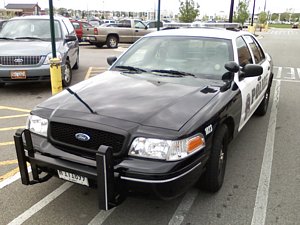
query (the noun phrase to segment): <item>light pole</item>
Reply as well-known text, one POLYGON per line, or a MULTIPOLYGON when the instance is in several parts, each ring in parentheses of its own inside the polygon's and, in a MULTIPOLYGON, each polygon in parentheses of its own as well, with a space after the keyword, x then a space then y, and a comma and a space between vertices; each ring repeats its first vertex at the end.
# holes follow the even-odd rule
POLYGON ((252 15, 251 22, 251 26, 253 26, 254 16, 255 10, 255 6, 256 0, 254 0, 253 7, 252 15))
POLYGON ((157 20, 157 31, 161 30, 160 29, 160 9, 161 5, 160 4, 160 0, 158 0, 158 7, 157 20))
POLYGON ((233 14, 234 4, 234 0, 231 0, 230 11, 229 18, 229 22, 232 23, 233 21, 233 14))

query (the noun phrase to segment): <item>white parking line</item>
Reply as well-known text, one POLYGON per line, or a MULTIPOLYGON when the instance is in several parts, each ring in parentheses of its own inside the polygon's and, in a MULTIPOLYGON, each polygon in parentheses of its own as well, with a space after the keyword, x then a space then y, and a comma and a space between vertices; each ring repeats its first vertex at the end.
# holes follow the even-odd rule
MULTIPOLYGON (((14 175, 0 182, 0 189, 4 188, 4 187, 9 185, 15 181, 19 179, 20 179, 20 172, 19 172, 14 175)), ((28 167, 28 172, 30 173, 31 171, 31 167, 28 167)))
POLYGON ((102 210, 90 221, 88 225, 101 225, 107 218, 116 208, 113 208, 107 211, 104 211, 102 210))
POLYGON ((254 210, 251 225, 264 225, 266 217, 269 191, 270 181, 272 169, 273 151, 275 135, 276 124, 278 107, 279 102, 280 90, 280 81, 276 81, 276 83, 273 101, 269 122, 265 147, 262 165, 259 182, 257 192, 254 210))
POLYGON ((194 188, 187 192, 179 205, 176 210, 168 224, 169 225, 181 225, 185 218, 185 217, 189 211, 198 195, 199 191, 195 188, 194 188))
POLYGON ((58 188, 48 195, 20 215, 8 224, 9 225, 20 225, 36 213, 47 205, 63 193, 70 188, 73 184, 73 183, 66 182, 58 188))

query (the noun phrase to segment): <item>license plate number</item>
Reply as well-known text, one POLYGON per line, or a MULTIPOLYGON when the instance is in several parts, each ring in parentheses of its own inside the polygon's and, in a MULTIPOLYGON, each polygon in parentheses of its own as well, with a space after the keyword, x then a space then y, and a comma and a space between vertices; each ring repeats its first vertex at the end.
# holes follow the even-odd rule
POLYGON ((11 78, 12 79, 26 79, 26 71, 12 71, 10 72, 11 78))
POLYGON ((58 170, 57 170, 59 178, 69 181, 79 184, 87 186, 89 186, 88 179, 86 177, 79 175, 64 171, 58 170))

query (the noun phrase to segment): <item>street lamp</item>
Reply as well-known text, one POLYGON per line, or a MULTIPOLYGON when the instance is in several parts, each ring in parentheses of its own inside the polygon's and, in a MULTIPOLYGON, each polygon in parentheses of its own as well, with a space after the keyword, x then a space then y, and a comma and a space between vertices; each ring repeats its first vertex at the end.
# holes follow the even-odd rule
POLYGON ((157 21, 157 31, 161 30, 160 29, 160 0, 158 0, 158 8, 157 21))
POLYGON ((232 23, 233 21, 233 14, 234 4, 234 0, 231 0, 230 11, 229 18, 229 22, 232 23))
POLYGON ((251 26, 253 26, 254 16, 255 10, 255 6, 256 0, 254 0, 253 7, 253 9, 251 21, 251 26))

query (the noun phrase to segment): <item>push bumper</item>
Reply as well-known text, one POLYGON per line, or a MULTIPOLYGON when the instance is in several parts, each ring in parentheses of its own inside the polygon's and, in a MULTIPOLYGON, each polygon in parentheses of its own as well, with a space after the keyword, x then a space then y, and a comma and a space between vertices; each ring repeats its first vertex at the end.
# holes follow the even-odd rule
POLYGON ((99 209, 108 210, 120 204, 125 198, 128 190, 148 193, 152 192, 161 199, 171 199, 183 193, 198 180, 204 169, 203 168, 208 157, 204 155, 195 161, 186 162, 185 165, 179 164, 182 162, 162 162, 147 160, 128 158, 119 161, 117 165, 114 165, 113 150, 111 147, 101 145, 96 154, 96 159, 92 166, 86 164, 51 156, 36 151, 33 146, 32 137, 30 131, 26 129, 24 130, 20 129, 15 133, 14 138, 18 162, 21 176, 21 180, 24 185, 30 185, 45 182, 53 176, 57 176, 57 170, 64 171, 85 177, 90 181, 94 182, 97 187, 99 209), (27 167, 28 163, 31 165, 32 179, 30 179, 27 167), (48 174, 41 178, 41 172, 48 174))
POLYGON ((96 180, 97 184, 98 200, 100 209, 107 210, 116 206, 123 200, 121 192, 117 193, 116 190, 116 186, 118 178, 118 174, 114 173, 113 160, 112 148, 107 146, 100 146, 96 155, 96 170, 80 164, 65 161, 65 160, 58 159, 34 153, 30 130, 19 130, 14 134, 14 139, 18 162, 20 170, 22 184, 26 185, 30 185, 47 181, 53 176, 50 173, 43 177, 40 177, 40 172, 39 168, 44 166, 49 169, 58 170, 62 170, 87 177, 89 179, 96 180), (30 180, 27 166, 27 162, 31 165, 32 179, 30 180), (25 150, 22 136, 23 134, 26 141, 26 147, 27 153, 25 150))

